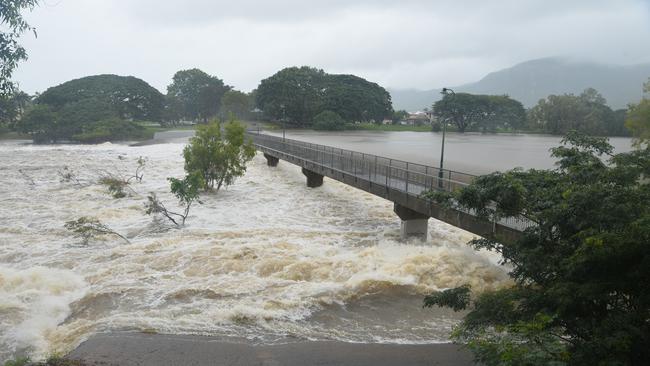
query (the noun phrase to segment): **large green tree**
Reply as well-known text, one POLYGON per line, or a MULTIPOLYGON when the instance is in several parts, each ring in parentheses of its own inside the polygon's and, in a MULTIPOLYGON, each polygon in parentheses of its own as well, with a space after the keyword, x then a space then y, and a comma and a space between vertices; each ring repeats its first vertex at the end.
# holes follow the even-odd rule
POLYGON ((532 224, 515 243, 505 244, 494 237, 475 239, 470 244, 477 249, 485 249, 500 253, 503 262, 509 269, 514 285, 498 290, 475 294, 471 305, 468 286, 434 293, 425 299, 425 306, 444 305, 460 309, 468 307, 469 311, 454 334, 455 339, 473 349, 478 360, 487 365, 650 365, 650 203, 650 147, 646 146, 632 152, 615 154, 605 138, 589 137, 572 132, 563 141, 565 145, 553 149, 551 154, 559 160, 555 170, 516 170, 479 177, 469 186, 454 194, 430 193, 429 197, 441 203, 470 209, 487 219, 525 217, 532 224))
POLYGON ((637 140, 637 143, 645 143, 650 142, 650 77, 644 85, 644 92, 645 94, 643 98, 639 103, 630 105, 625 124, 627 128, 629 128, 637 140))
POLYGON ((97 75, 73 80, 47 90, 35 99, 35 105, 48 108, 37 108, 32 116, 29 112, 18 124, 18 129, 33 136, 36 143, 57 142, 67 140, 91 142, 121 139, 126 132, 137 132, 132 138, 141 138, 145 133, 132 121, 159 121, 163 111, 164 98, 162 94, 145 82, 134 77, 124 77, 113 75, 97 75), (116 127, 109 127, 110 123, 120 120, 127 123, 117 123, 116 127))
POLYGON ((390 94, 383 88, 376 84, 352 75, 335 75, 327 74, 322 70, 304 66, 287 68, 262 81, 256 92, 256 104, 264 113, 266 117, 275 120, 284 120, 292 124, 305 127, 312 125, 314 117, 324 111, 329 110, 336 113, 347 121, 370 121, 381 122, 386 117, 391 117, 393 112, 390 94))
POLYGON ((0 3, 0 97, 6 96, 14 92, 14 86, 11 81, 11 77, 15 69, 20 61, 27 59, 27 52, 19 43, 20 36, 26 31, 31 31, 36 34, 35 28, 31 27, 22 16, 21 12, 24 10, 31 10, 40 2, 37 0, 3 0, 0 3))
POLYGON ((352 75, 327 75, 326 80, 326 84, 323 97, 324 98, 322 109, 333 111, 340 115, 344 120, 354 122, 358 121, 360 122, 373 121, 380 124, 387 117, 392 117, 393 110, 390 94, 382 87, 375 83, 370 82, 362 78, 352 75))
POLYGON ((443 122, 450 122, 454 124, 458 131, 462 133, 469 129, 488 131, 495 131, 499 128, 512 129, 518 129, 523 125, 526 119, 525 109, 521 103, 507 96, 491 95, 480 95, 465 93, 457 93, 453 94, 447 94, 433 105, 433 113, 435 117, 443 122))
POLYGON ((304 66, 300 68, 296 67, 286 68, 266 79, 262 80, 257 90, 256 103, 267 118, 278 120, 284 120, 299 126, 306 126, 310 124, 314 116, 322 110, 323 89, 326 74, 321 70, 304 66))
POLYGON ((183 117, 189 120, 206 122, 211 118, 216 116, 219 111, 222 97, 231 87, 224 84, 222 80, 199 69, 179 70, 173 77, 172 83, 167 87, 167 95, 178 99, 181 103, 183 107, 183 117))
POLYGON ((157 90, 144 81, 131 76, 105 75, 95 75, 69 81, 57 86, 49 88, 36 99, 36 103, 49 105, 56 109, 62 108, 66 105, 88 99, 95 99, 110 107, 111 111, 124 119, 155 121, 160 121, 164 105, 164 96, 157 90))
POLYGON ((627 131, 621 128, 620 114, 616 114, 606 103, 605 99, 593 88, 589 88, 579 95, 568 94, 560 95, 551 95, 544 99, 540 100, 538 104, 531 109, 528 114, 529 126, 534 129, 552 134, 564 134, 573 129, 588 134, 601 136, 619 134, 626 135, 627 131))

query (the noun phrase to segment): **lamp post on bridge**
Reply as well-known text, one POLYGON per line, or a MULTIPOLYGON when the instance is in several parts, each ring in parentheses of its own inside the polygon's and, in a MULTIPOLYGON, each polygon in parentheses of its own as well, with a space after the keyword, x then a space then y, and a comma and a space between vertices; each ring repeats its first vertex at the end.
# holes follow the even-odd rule
MULTIPOLYGON (((439 172, 438 188, 443 190, 444 186, 443 182, 444 176, 443 170, 444 164, 444 152, 445 144, 446 130, 447 122, 444 118, 443 123, 441 153, 439 172)), ((455 92, 449 88, 443 88, 441 92, 443 95, 443 100, 447 95, 455 96, 455 92)))
POLYGON ((283 138, 283 142, 285 142, 286 138, 285 139, 286 133, 286 129, 285 125, 286 121, 286 113, 285 111, 286 109, 284 104, 281 104, 280 106, 282 110, 282 122, 283 138))

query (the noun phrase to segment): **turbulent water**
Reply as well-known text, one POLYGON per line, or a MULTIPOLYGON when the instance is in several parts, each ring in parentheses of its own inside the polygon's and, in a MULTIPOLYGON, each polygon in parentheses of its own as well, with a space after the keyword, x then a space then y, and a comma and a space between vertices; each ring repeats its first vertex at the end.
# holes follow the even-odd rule
POLYGON ((67 352, 94 333, 126 330, 242 337, 261 343, 283 342, 289 339, 330 339, 354 342, 422 343, 444 342, 460 316, 447 310, 422 309, 422 298, 428 291, 469 283, 477 290, 501 286, 508 280, 505 272, 489 254, 472 252, 465 244, 472 235, 431 219, 429 241, 399 242, 399 222, 389 202, 329 179, 319 189, 308 189, 299 168, 287 163, 269 169, 260 155, 249 164, 246 175, 218 194, 202 195, 202 205, 194 207, 184 229, 176 229, 143 213, 148 192, 156 192, 169 207, 177 208, 165 178, 183 176, 182 143, 172 143, 139 147, 107 144, 96 146, 35 146, 18 142, 1 142, 0 151, 0 361, 23 354, 39 357, 54 352, 67 352), (64 228, 65 221, 91 215, 130 239, 130 244, 112 235, 85 244, 64 228), (113 199, 97 181, 104 173, 133 175, 139 155, 148 158, 143 183, 135 183, 127 198, 113 199), (77 176, 79 183, 63 181, 57 173, 66 167, 77 176))

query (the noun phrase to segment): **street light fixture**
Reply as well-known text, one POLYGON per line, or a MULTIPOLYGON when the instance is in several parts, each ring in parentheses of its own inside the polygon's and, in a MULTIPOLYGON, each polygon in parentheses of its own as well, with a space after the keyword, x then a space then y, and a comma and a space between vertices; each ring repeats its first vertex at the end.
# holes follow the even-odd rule
POLYGON ((282 120, 283 138, 283 142, 285 142, 286 130, 285 124, 286 122, 286 109, 284 104, 281 104, 280 106, 282 110, 282 115, 283 113, 282 120))
MULTIPOLYGON (((443 181, 444 175, 443 171, 444 157, 445 139, 446 135, 446 129, 447 123, 446 119, 443 119, 443 123, 441 153, 439 172, 438 188, 443 190, 444 186, 443 181)), ((440 94, 443 94, 443 98, 450 95, 455 97, 455 92, 451 89, 447 88, 443 88, 440 94)))

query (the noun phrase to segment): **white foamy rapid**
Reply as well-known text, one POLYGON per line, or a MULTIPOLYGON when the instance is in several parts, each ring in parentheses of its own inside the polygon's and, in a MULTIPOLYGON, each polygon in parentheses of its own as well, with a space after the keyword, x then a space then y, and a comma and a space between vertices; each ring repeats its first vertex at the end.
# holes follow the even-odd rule
POLYGON ((244 337, 260 342, 277 342, 291 337, 301 339, 334 339, 353 342, 425 343, 445 341, 458 315, 445 310, 421 309, 422 298, 428 291, 470 283, 476 291, 503 285, 508 278, 486 253, 475 253, 465 245, 472 235, 431 219, 429 241, 399 243, 399 219, 393 214, 391 203, 329 179, 319 189, 308 189, 298 167, 282 162, 278 168, 268 168, 260 155, 249 164, 247 174, 226 190, 202 196, 202 205, 194 207, 184 229, 174 229, 143 214, 147 193, 153 191, 170 207, 176 207, 165 178, 183 176, 182 145, 172 143, 140 147, 106 144, 95 146, 35 146, 13 142, 1 142, 0 153, 0 361, 26 353, 34 357, 69 350, 95 332, 133 330, 244 337), (133 174, 139 155, 148 158, 143 182, 132 186, 136 193, 114 200, 96 180, 106 172, 133 174), (84 245, 62 226, 65 222, 84 216, 93 216, 130 239, 131 245, 114 236, 96 240, 84 245), (81 185, 61 181, 57 172, 66 166, 78 176, 81 185))

